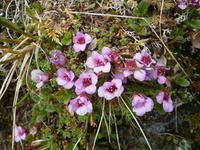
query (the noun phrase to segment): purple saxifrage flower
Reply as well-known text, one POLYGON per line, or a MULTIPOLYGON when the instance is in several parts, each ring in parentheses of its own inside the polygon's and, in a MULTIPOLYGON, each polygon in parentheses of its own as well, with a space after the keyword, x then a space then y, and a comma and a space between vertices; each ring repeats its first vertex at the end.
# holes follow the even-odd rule
POLYGON ((50 54, 52 57, 50 58, 50 62, 56 66, 57 66, 61 67, 65 65, 66 59, 66 58, 60 50, 53 50, 55 51, 51 51, 50 54))
POLYGON ((147 70, 145 69, 146 74, 145 79, 146 81, 150 81, 150 80, 154 79, 154 69, 152 68, 151 70, 147 70))
POLYGON ((31 73, 31 80, 37 83, 36 86, 38 89, 42 87, 44 84, 45 83, 49 82, 49 75, 46 73, 45 73, 39 69, 34 69, 36 70, 32 70, 31 73))
POLYGON ((139 80, 140 81, 144 81, 146 74, 147 73, 143 70, 138 68, 143 67, 143 65, 136 60, 134 59, 128 59, 126 58, 124 63, 126 70, 123 71, 124 76, 127 77, 133 74, 135 79, 139 80))
POLYGON ((103 97, 107 100, 110 100, 114 98, 115 97, 119 97, 122 93, 124 91, 124 87, 122 85, 122 81, 118 79, 114 79, 110 82, 104 82, 103 86, 99 87, 98 91, 98 95, 99 97, 103 97))
POLYGON ((143 67, 148 67, 144 69, 149 70, 153 69, 151 68, 149 68, 151 64, 157 63, 155 62, 156 61, 152 59, 151 55, 147 52, 147 48, 145 46, 142 51, 140 52, 142 53, 136 53, 133 58, 134 59, 138 61, 142 64, 143 64, 143 67))
POLYGON ((89 101, 87 96, 83 95, 79 95, 78 97, 72 100, 70 100, 70 105, 69 103, 68 109, 70 113, 76 112, 77 114, 82 116, 86 114, 87 113, 91 113, 93 108, 92 105, 93 104, 89 101))
POLYGON ((75 91, 77 95, 82 94, 80 93, 85 92, 89 94, 94 94, 96 91, 96 84, 98 80, 97 74, 96 76, 94 73, 82 73, 79 77, 79 78, 75 83, 75 91))
POLYGON ((88 58, 86 62, 86 66, 93 69, 95 73, 98 73, 102 71, 103 72, 108 73, 110 71, 111 67, 111 66, 110 62, 108 62, 104 59, 102 55, 100 55, 97 51, 93 51, 91 57, 88 58))
POLYGON ((73 44, 74 42, 73 48, 76 52, 83 51, 86 49, 86 45, 92 41, 92 39, 90 35, 81 33, 82 32, 77 32, 75 37, 73 37, 73 44))
POLYGON ((112 79, 119 79, 123 82, 121 83, 127 83, 127 79, 124 75, 123 73, 117 72, 112 75, 112 79))
POLYGON ((105 59, 109 61, 114 63, 118 62, 119 58, 119 54, 117 52, 113 51, 108 47, 103 47, 102 50, 102 54, 104 58, 105 59))
POLYGON ((63 86, 65 89, 69 89, 73 87, 74 83, 74 81, 73 81, 75 76, 73 72, 71 71, 67 71, 67 69, 65 68, 61 68, 57 70, 58 78, 57 76, 56 80, 58 84, 59 85, 63 86))
POLYGON ((180 0, 178 3, 178 7, 183 10, 187 8, 187 1, 185 0, 180 0))
POLYGON ((166 90, 161 90, 156 97, 156 99, 159 104, 163 104, 163 108, 165 112, 172 112, 173 110, 173 102, 170 95, 169 94, 166 90))
POLYGON ((142 116, 147 112, 148 112, 152 111, 154 104, 151 98, 147 97, 146 99, 143 95, 144 94, 136 93, 138 94, 134 94, 132 100, 133 112, 135 112, 138 116, 142 116))
POLYGON ((27 132, 26 134, 26 129, 24 129, 20 126, 16 126, 15 129, 15 142, 18 142, 22 140, 25 140, 26 136, 27 132))
POLYGON ((188 3, 189 7, 196 7, 200 6, 200 0, 189 0, 188 3))
POLYGON ((166 79, 167 79, 165 76, 165 74, 166 70, 170 70, 170 68, 164 68, 164 65, 163 65, 159 63, 158 62, 155 66, 157 67, 154 69, 154 78, 156 79, 157 78, 158 79, 158 83, 161 84, 162 84, 166 83, 166 79))

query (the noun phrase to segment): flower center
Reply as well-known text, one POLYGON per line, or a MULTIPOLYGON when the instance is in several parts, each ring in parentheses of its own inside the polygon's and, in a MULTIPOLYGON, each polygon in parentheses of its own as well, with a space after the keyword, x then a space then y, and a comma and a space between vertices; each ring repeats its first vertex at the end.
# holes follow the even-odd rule
POLYGON ((84 105, 84 104, 79 98, 77 102, 78 107, 80 107, 84 105))
POLYGON ((79 44, 85 44, 85 38, 84 37, 80 37, 77 42, 79 44))
POLYGON ((96 66, 98 67, 99 66, 104 66, 104 62, 98 59, 96 62, 96 66))
POLYGON ((125 62, 126 67, 129 68, 136 68, 137 66, 136 61, 134 60, 129 60, 125 62))
POLYGON ((92 82, 91 78, 84 78, 82 83, 84 83, 82 84, 86 87, 92 84, 92 82))
POLYGON ((158 75, 164 75, 165 73, 165 69, 163 68, 159 68, 157 71, 158 75))
POLYGON ((58 59, 58 55, 56 54, 54 54, 53 57, 54 60, 57 60, 58 59))
POLYGON ((147 65, 149 65, 151 62, 151 58, 149 56, 145 56, 144 58, 143 56, 141 61, 145 63, 147 65))
POLYGON ((115 60, 116 57, 118 57, 118 54, 114 52, 111 52, 109 55, 109 56, 112 61, 115 60))
POLYGON ((145 102, 140 100, 139 100, 135 106, 133 107, 138 108, 143 106, 145 102))
POLYGON ((114 85, 111 86, 106 89, 106 90, 111 93, 114 93, 117 89, 118 88, 114 85))
POLYGON ((164 96, 163 100, 166 101, 170 100, 169 99, 169 94, 166 92, 164 92, 164 96))
POLYGON ((64 79, 70 81, 70 80, 69 76, 65 74, 63 77, 64 79))

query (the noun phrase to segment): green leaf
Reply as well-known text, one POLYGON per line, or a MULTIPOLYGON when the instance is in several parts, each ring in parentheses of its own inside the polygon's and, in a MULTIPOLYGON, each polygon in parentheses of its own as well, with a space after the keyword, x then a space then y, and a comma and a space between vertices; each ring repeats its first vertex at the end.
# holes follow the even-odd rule
POLYGON ((54 106, 52 105, 54 104, 49 104, 46 108, 45 110, 48 112, 54 112, 55 110, 54 106))
POLYGON ((14 106, 12 107, 15 107, 21 103, 30 95, 31 91, 30 89, 19 102, 14 106))
POLYGON ((62 89, 55 94, 55 98, 60 102, 63 103, 68 104, 69 101, 71 97, 70 96, 69 92, 65 89, 62 89))
POLYGON ((37 103, 38 102, 42 99, 38 96, 33 96, 31 97, 33 101, 37 103))
POLYGON ((26 7, 26 12, 29 16, 30 17, 31 17, 33 21, 38 21, 38 19, 39 18, 35 17, 35 12, 31 9, 28 7, 26 7))
POLYGON ((62 44, 66 45, 70 45, 72 42, 72 36, 71 32, 67 32, 69 33, 65 33, 64 38, 61 39, 62 44))
POLYGON ((72 36, 71 32, 67 32, 69 33, 65 33, 64 38, 67 39, 71 39, 72 37, 72 36))
POLYGON ((0 17, 0 25, 4 26, 12 30, 22 34, 28 37, 35 39, 38 39, 34 36, 32 36, 32 35, 25 32, 19 29, 15 24, 8 20, 3 17, 0 17))
POLYGON ((93 28, 93 30, 91 30, 95 33, 98 33, 100 30, 97 28, 93 28))
POLYGON ((158 113, 162 115, 163 114, 165 114, 165 112, 162 105, 157 103, 158 104, 155 104, 154 108, 156 109, 158 113))
POLYGON ((56 79, 57 78, 51 78, 50 81, 52 87, 54 87, 58 85, 56 79))
POLYGON ((83 9, 86 10, 84 11, 92 9, 93 7, 94 9, 95 3, 92 4, 87 7, 83 9))
MULTIPOLYGON (((76 23, 78 24, 73 24, 72 27, 76 30, 78 30, 81 26, 81 24, 80 24, 76 23)), ((81 14, 80 13, 80 15, 81 15, 81 14)))
POLYGON ((147 13, 149 6, 148 2, 146 0, 142 0, 138 5, 138 9, 135 9, 135 13, 140 16, 143 16, 147 13))
POLYGON ((83 0, 76 0, 81 3, 85 1, 83 0))
POLYGON ((200 20, 193 20, 189 22, 188 25, 194 28, 199 29, 200 29, 200 20))
POLYGON ((141 35, 146 35, 145 28, 145 26, 141 26, 134 24, 132 24, 130 25, 135 32, 141 35))
POLYGON ((61 38, 61 43, 65 45, 70 45, 72 43, 72 39, 67 39, 63 38, 62 40, 61 38))
POLYGON ((174 144, 178 144, 180 142, 178 140, 174 138, 173 141, 174 144))
POLYGON ((36 122, 38 123, 42 121, 47 114, 47 112, 45 111, 41 112, 40 113, 36 118, 36 122))
POLYGON ((124 46, 128 44, 130 42, 126 39, 121 39, 120 42, 122 46, 124 46))
POLYGON ((32 4, 31 3, 32 9, 33 7, 35 11, 39 14, 43 12, 43 9, 41 5, 39 4, 41 3, 35 2, 32 4))
POLYGON ((171 141, 172 139, 171 135, 170 137, 169 135, 166 139, 168 140, 166 141, 171 141))
POLYGON ((177 84, 183 87, 187 87, 191 84, 190 83, 187 79, 183 78, 179 78, 178 80, 177 78, 177 84))
POLYGON ((148 25, 148 23, 150 23, 151 21, 150 18, 147 17, 144 17, 146 19, 146 21, 142 19, 139 20, 140 23, 144 25, 148 25), (146 21, 148 21, 146 22, 146 21), (147 22, 149 22, 147 23, 147 22))
POLYGON ((33 10, 28 7, 26 7, 26 13, 32 16, 36 15, 35 14, 33 10))
POLYGON ((183 29, 181 28, 174 28, 170 34, 170 38, 173 39, 178 37, 182 37, 184 33, 183 29))

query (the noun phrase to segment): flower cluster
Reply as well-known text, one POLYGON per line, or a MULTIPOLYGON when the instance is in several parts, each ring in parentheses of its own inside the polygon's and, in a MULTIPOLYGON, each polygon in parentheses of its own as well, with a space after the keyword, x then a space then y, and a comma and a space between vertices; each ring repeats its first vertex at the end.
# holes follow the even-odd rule
MULTIPOLYGON (((57 67, 62 67, 57 70, 57 75, 56 80, 58 85, 62 86, 66 89, 70 89, 74 87, 77 97, 73 99, 69 102, 68 109, 70 113, 75 113, 79 115, 84 115, 92 112, 93 108, 92 103, 90 100, 90 95, 97 93, 98 96, 107 100, 111 100, 117 97, 121 96, 125 89, 123 84, 125 84, 130 80, 143 81, 156 80, 160 84, 165 84, 167 79, 165 76, 165 72, 170 69, 166 67, 162 64, 157 62, 153 59, 148 51, 148 47, 144 47, 141 52, 135 53, 132 58, 128 58, 120 59, 121 56, 116 52, 112 50, 108 47, 102 47, 102 54, 96 51, 92 51, 91 56, 87 58, 85 63, 86 71, 82 72, 77 78, 73 71, 69 70, 64 67, 66 62, 65 56, 62 52, 58 50, 50 52, 51 56, 50 62, 57 67), (101 77, 106 74, 108 75, 107 80, 102 84, 102 82, 98 83, 101 77), (101 83, 102 85, 98 85, 101 83)), ((133 93, 132 102, 133 111, 139 116, 143 116, 147 112, 151 112, 154 106, 154 103, 151 98, 146 96, 142 93, 133 93)), ((80 32, 77 32, 75 37, 73 37, 73 49, 77 52, 84 51, 87 49, 87 45, 91 42, 92 38, 88 34, 84 34, 80 32)), ((167 112, 171 112, 173 109, 173 103, 169 94, 166 90, 161 90, 156 97, 157 102, 163 105, 163 109, 167 112)), ((40 70, 32 70, 31 76, 32 80, 37 83, 37 88, 40 88, 43 84, 47 82, 48 77, 40 70)))
POLYGON ((183 10, 187 8, 188 7, 199 7, 200 5, 200 0, 180 0, 178 3, 178 7, 182 9, 183 10))

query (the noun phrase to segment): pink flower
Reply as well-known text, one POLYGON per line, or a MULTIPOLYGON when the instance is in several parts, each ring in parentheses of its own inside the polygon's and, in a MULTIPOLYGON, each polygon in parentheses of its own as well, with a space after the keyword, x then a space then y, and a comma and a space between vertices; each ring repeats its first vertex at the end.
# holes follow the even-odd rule
POLYGON ((200 0, 189 0, 188 3, 189 6, 191 7, 195 7, 200 5, 200 0))
POLYGON ((88 34, 84 34, 80 32, 77 32, 75 37, 73 37, 73 44, 74 42, 73 49, 77 52, 86 50, 85 49, 87 44, 91 42, 92 40, 92 39, 88 34))
POLYGON ((70 100, 70 105, 69 103, 68 109, 70 113, 75 112, 79 115, 83 116, 84 115, 87 113, 91 113, 93 108, 92 105, 93 104, 89 101, 87 96, 83 95, 79 95, 78 97, 72 100, 70 100))
POLYGON ((173 102, 170 95, 169 94, 166 90, 161 90, 156 97, 156 99, 159 104, 163 104, 163 108, 165 112, 172 112, 173 110, 173 102))
POLYGON ((124 87, 122 85, 122 81, 118 79, 114 79, 110 82, 104 82, 103 86, 99 87, 98 91, 98 95, 99 97, 103 97, 107 100, 110 100, 114 98, 115 97, 119 97, 122 93, 124 91, 124 87))
POLYGON ((49 75, 46 73, 45 73, 42 71, 38 69, 34 69, 36 70, 32 70, 31 73, 31 80, 32 80, 37 83, 36 86, 38 89, 42 87, 45 83, 49 82, 49 75))
POLYGON ((167 83, 166 82, 166 78, 165 75, 164 77, 166 70, 170 70, 170 68, 166 68, 162 67, 165 66, 159 63, 157 63, 156 66, 157 66, 154 70, 154 78, 156 79, 157 78, 158 79, 158 83, 161 84, 167 83), (158 67, 161 66, 160 68, 158 67))
POLYGON ((180 0, 178 3, 178 7, 182 9, 183 10, 187 8, 187 2, 184 0, 180 0))
POLYGON ((150 70, 145 70, 146 74, 145 79, 147 81, 154 79, 154 69, 153 68, 150 70))
POLYGON ((143 64, 143 67, 147 67, 146 70, 150 70, 153 68, 149 68, 151 64, 157 63, 155 62, 156 61, 152 59, 151 55, 147 52, 147 48, 145 46, 142 51, 140 52, 142 53, 136 53, 133 58, 134 59, 138 61, 142 64, 143 64))
POLYGON ((96 91, 96 84, 98 80, 97 74, 96 76, 94 73, 82 73, 79 77, 79 78, 75 83, 75 91, 77 95, 82 94, 80 93, 85 92, 89 94, 94 94, 96 91))
POLYGON ((57 76, 56 80, 58 84, 59 85, 63 86, 65 89, 69 89, 73 87, 74 83, 74 81, 73 81, 75 76, 73 72, 71 71, 67 71, 67 69, 65 68, 61 68, 57 70, 58 78, 57 76))
POLYGON ((19 142, 21 140, 25 140, 26 136, 27 132, 26 134, 26 129, 24 129, 20 126, 16 126, 15 129, 15 142, 19 142))
POLYGON ((113 80, 114 79, 119 79, 123 82, 121 83, 127 83, 127 79, 124 75, 124 74, 119 72, 118 74, 118 72, 112 75, 113 80))
POLYGON ((125 69, 123 73, 125 77, 127 77, 133 74, 135 79, 139 80, 140 81, 144 81, 146 74, 147 73, 143 70, 138 68, 143 67, 143 65, 134 59, 128 59, 126 58, 124 63, 126 70, 125 69))
POLYGON ((106 73, 110 71, 111 67, 111 66, 110 62, 108 62, 104 59, 102 55, 100 55, 97 51, 93 51, 91 57, 88 58, 86 62, 86 66, 90 68, 94 69, 95 74, 96 73, 99 73, 101 71, 106 73))
POLYGON ((108 47, 103 47, 102 50, 102 54, 104 58, 105 59, 109 61, 114 63, 118 62, 119 58, 119 54, 117 52, 113 51, 108 47))
POLYGON ((144 94, 136 93, 138 94, 134 94, 132 100, 133 112, 137 112, 135 113, 139 116, 143 116, 146 112, 148 112, 152 111, 154 104, 151 98, 147 97, 146 99, 143 95, 144 94))
POLYGON ((60 50, 57 50, 50 52, 51 57, 52 56, 50 60, 50 62, 54 64, 56 66, 57 66, 61 67, 65 65, 66 59, 66 58, 60 50))

